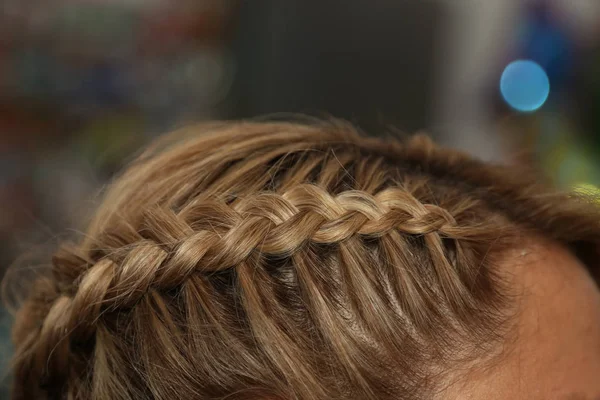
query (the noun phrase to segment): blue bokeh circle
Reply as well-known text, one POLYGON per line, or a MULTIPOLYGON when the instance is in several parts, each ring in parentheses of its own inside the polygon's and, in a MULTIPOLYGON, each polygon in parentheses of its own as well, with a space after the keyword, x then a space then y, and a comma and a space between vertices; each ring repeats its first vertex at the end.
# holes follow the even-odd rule
POLYGON ((530 60, 517 60, 509 64, 503 71, 500 82, 500 90, 503 97, 509 106, 518 111, 523 112, 532 112, 538 110, 546 101, 550 92, 550 84, 548 76, 544 69, 538 64, 530 60))

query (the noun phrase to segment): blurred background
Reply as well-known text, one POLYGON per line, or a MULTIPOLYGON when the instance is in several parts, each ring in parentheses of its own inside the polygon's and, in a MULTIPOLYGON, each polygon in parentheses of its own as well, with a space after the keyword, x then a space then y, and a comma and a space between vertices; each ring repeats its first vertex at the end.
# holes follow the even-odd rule
MULTIPOLYGON (((139 147, 161 133, 194 120, 243 118, 290 113, 344 117, 375 135, 395 127, 405 132, 426 131, 443 144, 460 148, 486 160, 531 162, 560 187, 593 189, 600 184, 600 0, 356 0, 311 2, 304 0, 0 0, 0 277, 17 256, 28 251, 34 243, 52 243, 69 228, 77 229, 94 206, 96 193, 139 147)), ((10 352, 7 313, 0 310, 0 363, 6 365, 10 352)))

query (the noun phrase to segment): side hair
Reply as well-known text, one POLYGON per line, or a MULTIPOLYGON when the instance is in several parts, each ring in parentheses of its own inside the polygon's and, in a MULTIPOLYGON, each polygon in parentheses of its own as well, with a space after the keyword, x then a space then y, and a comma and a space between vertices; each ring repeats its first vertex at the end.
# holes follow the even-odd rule
POLYGON ((423 135, 404 140, 365 138, 348 124, 335 121, 308 125, 285 123, 224 123, 190 128, 166 137, 149 148, 113 183, 84 236, 77 242, 62 245, 53 256, 50 268, 33 282, 26 301, 19 308, 13 334, 15 345, 13 400, 22 399, 427 399, 434 396, 457 368, 493 360, 512 329, 513 296, 495 265, 524 235, 537 234, 568 246, 584 259, 597 251, 600 240, 600 213, 588 200, 550 191, 531 174, 516 168, 487 165, 454 151, 438 149, 423 135))

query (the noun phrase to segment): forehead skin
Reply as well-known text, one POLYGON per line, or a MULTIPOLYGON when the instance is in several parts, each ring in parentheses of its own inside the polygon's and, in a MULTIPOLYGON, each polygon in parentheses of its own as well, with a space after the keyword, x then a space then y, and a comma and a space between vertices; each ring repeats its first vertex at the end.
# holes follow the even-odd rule
POLYGON ((556 244, 538 240, 507 259, 503 266, 510 275, 517 293, 516 336, 507 342, 504 354, 492 367, 471 373, 444 391, 441 398, 452 400, 502 400, 515 399, 538 400, 600 400, 600 291, 580 261, 564 248, 556 244))

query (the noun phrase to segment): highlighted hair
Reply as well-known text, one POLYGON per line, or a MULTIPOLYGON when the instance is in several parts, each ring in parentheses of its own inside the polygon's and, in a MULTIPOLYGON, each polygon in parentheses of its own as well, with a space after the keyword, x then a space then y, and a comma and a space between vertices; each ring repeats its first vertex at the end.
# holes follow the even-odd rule
POLYGON ((548 191, 529 174, 513 168, 486 165, 456 152, 438 149, 422 135, 403 141, 366 138, 342 122, 307 125, 280 123, 244 123, 204 125, 168 136, 143 153, 112 186, 82 240, 62 246, 52 258, 51 274, 38 276, 16 316, 13 399, 393 399, 431 398, 451 376, 451 370, 478 360, 492 359, 511 330, 511 292, 495 267, 499 259, 526 234, 539 234, 567 245, 583 257, 594 252, 600 240, 599 212, 585 200, 548 191))

